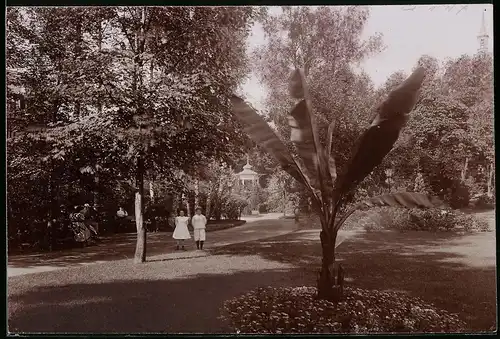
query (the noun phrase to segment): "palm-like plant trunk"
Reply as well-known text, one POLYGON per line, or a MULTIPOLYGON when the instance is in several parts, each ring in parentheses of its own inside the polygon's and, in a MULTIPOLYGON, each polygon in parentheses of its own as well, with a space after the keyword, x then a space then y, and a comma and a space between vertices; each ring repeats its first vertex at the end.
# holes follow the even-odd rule
POLYGON ((322 262, 317 283, 318 293, 318 298, 338 302, 342 297, 343 291, 343 279, 341 266, 335 262, 335 247, 337 235, 337 231, 331 231, 327 232, 324 227, 320 234, 321 245, 322 249, 322 262))
MULTIPOLYGON (((319 134, 315 121, 303 71, 298 68, 292 75, 289 82, 289 90, 292 97, 300 100, 290 113, 288 117, 291 130, 290 139, 294 144, 302 163, 296 161, 283 143, 266 122, 255 110, 238 97, 232 97, 233 113, 240 121, 251 138, 265 149, 279 161, 283 169, 305 186, 311 195, 313 204, 321 219, 322 229, 320 235, 322 250, 322 263, 318 279, 318 298, 337 301, 342 297, 343 271, 341 265, 335 263, 335 245, 338 232, 343 223, 355 210, 353 207, 336 222, 335 217, 342 200, 346 196, 378 166, 393 147, 417 100, 419 90, 425 76, 425 70, 420 66, 401 84, 390 92, 389 96, 380 104, 370 126, 361 134, 342 179, 338 182, 335 160, 331 153, 332 143, 333 124, 329 125, 327 149, 323 148, 319 140, 319 134)), ((433 203, 422 194, 404 192, 377 197, 365 202, 365 206, 401 206, 409 208, 418 207, 432 207, 433 203)))

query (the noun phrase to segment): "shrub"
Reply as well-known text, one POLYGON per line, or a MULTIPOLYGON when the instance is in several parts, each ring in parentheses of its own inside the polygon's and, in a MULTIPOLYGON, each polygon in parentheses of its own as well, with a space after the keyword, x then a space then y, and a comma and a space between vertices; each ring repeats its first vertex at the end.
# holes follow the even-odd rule
POLYGON ((433 231, 455 231, 462 230, 466 232, 479 231, 485 231, 489 229, 489 225, 486 221, 479 219, 472 215, 468 215, 458 210, 445 210, 433 209, 423 210, 419 209, 401 210, 392 209, 387 212, 392 218, 391 228, 402 230, 433 231))
POLYGON ((234 194, 230 195, 222 208, 222 212, 228 219, 235 220, 239 219, 240 215, 240 211, 248 205, 248 202, 242 196, 234 194))
POLYGON ((397 228, 396 225, 399 225, 408 218, 408 214, 406 210, 402 209, 388 208, 373 208, 366 211, 358 211, 348 218, 342 228, 344 230, 349 230, 358 228, 362 228, 367 231, 371 231, 397 228))
POLYGON ((347 219, 345 223, 342 227, 343 230, 351 230, 359 228, 363 228, 367 231, 372 231, 384 229, 385 219, 385 215, 381 214, 379 209, 372 209, 374 210, 362 211, 358 211, 352 215, 347 219))
POLYGON ((470 216, 467 217, 472 217, 472 222, 470 228, 466 231, 476 231, 485 232, 490 231, 490 227, 489 223, 485 220, 477 218, 470 216))
POLYGON ((483 208, 487 209, 496 207, 495 206, 495 203, 494 196, 490 197, 488 195, 484 194, 483 194, 478 197, 476 203, 475 201, 474 207, 479 208, 483 208))
POLYGON ((396 292, 388 292, 372 291, 354 288, 345 288, 344 300, 338 303, 315 299, 317 289, 312 287, 278 288, 264 287, 252 291, 244 295, 225 302, 222 311, 222 318, 228 320, 236 332, 249 333, 370 333, 393 332, 407 333, 424 332, 460 332, 464 330, 465 324, 455 315, 426 303, 420 299, 396 292))
POLYGON ((448 198, 449 203, 451 207, 455 209, 459 208, 463 208, 468 206, 470 199, 470 195, 469 188, 463 182, 454 181, 452 186, 450 190, 451 191, 448 198))

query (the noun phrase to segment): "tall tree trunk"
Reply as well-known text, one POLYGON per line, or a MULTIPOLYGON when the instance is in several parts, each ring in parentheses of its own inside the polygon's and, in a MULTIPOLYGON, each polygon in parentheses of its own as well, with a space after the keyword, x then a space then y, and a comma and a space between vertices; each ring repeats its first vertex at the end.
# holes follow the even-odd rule
POLYGON ((99 191, 98 193, 99 185, 99 177, 98 166, 95 167, 94 180, 94 191, 93 202, 95 210, 96 215, 96 219, 95 221, 97 225, 96 230, 100 229, 99 228, 99 202, 99 191))
POLYGON ((317 282, 318 298, 333 301, 338 301, 342 298, 343 275, 341 266, 335 263, 335 244, 337 236, 337 232, 333 232, 329 234, 324 230, 325 225, 322 225, 323 229, 320 234, 322 250, 322 263, 317 282))
POLYGON ((55 205, 56 205, 54 197, 55 196, 54 191, 55 191, 54 186, 54 169, 52 166, 49 175, 48 195, 49 201, 49 209, 46 232, 47 234, 44 235, 44 238, 48 241, 44 245, 48 245, 48 249, 52 252, 52 238, 54 230, 53 229, 54 224, 53 220, 55 216, 55 205))
POLYGON ((139 155, 137 159, 136 180, 135 208, 135 213, 137 232, 137 238, 136 249, 134 259, 134 263, 142 263, 146 261, 146 230, 144 226, 143 219, 144 205, 143 201, 144 181, 144 159, 142 155, 139 155))
POLYGON ((191 217, 191 213, 190 198, 191 182, 191 178, 187 176, 185 180, 187 188, 187 192, 184 196, 186 209, 187 216, 191 217))
MULTIPOLYGON (((135 208, 137 235, 138 233, 134 262, 139 263, 146 261, 146 229, 144 225, 144 155, 141 151, 137 159, 136 187, 135 208)), ((141 10, 141 21, 139 29, 136 32, 135 37, 134 70, 132 82, 132 88, 135 99, 136 114, 140 116, 144 113, 143 98, 141 93, 143 81, 143 76, 142 72, 143 68, 144 38, 145 9, 144 6, 141 10)))
MULTIPOLYGON (((82 24, 81 19, 77 19, 76 24, 76 36, 74 52, 75 52, 74 59, 75 62, 78 62, 78 60, 82 53, 82 24)), ((78 98, 75 102, 75 117, 79 117, 81 113, 81 102, 78 98)))
POLYGON ((186 194, 186 208, 187 216, 191 217, 192 216, 191 211, 189 198, 189 194, 190 193, 186 194))
POLYGON ((155 201, 154 184, 154 182, 152 178, 149 183, 149 187, 150 203, 153 205, 155 201))
POLYGON ((487 189, 487 196, 490 198, 494 197, 493 196, 493 184, 494 168, 492 163, 488 165, 488 170, 487 189))
POLYGON ((199 206, 199 180, 197 179, 195 179, 194 191, 195 193, 194 202, 195 208, 198 208, 199 206))
POLYGON ((461 172, 461 180, 463 183, 466 179, 466 176, 468 167, 469 159, 470 158, 466 157, 464 162, 464 166, 461 172))
POLYGON ((179 199, 179 195, 177 194, 173 194, 172 197, 172 211, 171 216, 173 216, 177 215, 177 211, 179 207, 180 204, 179 199))
POLYGON ((212 188, 210 183, 209 182, 209 187, 207 195, 206 206, 206 212, 205 210, 207 220, 209 220, 210 219, 211 207, 212 194, 211 189, 212 188))
POLYGON ((286 190, 284 186, 283 188, 283 214, 285 218, 286 216, 286 190))
MULTIPOLYGON (((101 56, 102 50, 103 33, 102 21, 99 22, 98 41, 98 50, 99 56, 101 56)), ((103 111, 103 106, 101 94, 102 86, 102 79, 99 84, 99 94, 97 100, 97 107, 99 115, 101 115, 103 111)))

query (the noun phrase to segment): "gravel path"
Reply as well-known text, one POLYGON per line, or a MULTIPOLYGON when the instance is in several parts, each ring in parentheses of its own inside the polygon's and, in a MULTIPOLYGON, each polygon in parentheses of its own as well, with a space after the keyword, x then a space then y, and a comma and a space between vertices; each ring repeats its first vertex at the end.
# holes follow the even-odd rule
MULTIPOLYGON (((97 245, 84 248, 36 254, 8 256, 8 268, 7 272, 9 277, 14 276, 49 271, 78 266, 110 261, 132 258, 135 252, 136 240, 136 234, 131 233, 127 234, 120 234, 110 237, 106 237, 97 245)), ((250 217, 245 225, 223 230, 208 233, 205 248, 210 248, 271 237, 288 233, 294 231, 297 227, 292 220, 277 220, 281 213, 269 213, 258 218, 250 217)), ((149 233, 147 241, 147 252, 148 258, 160 255, 171 254, 173 258, 179 255, 175 250, 175 243, 170 232, 163 233, 149 233)), ((191 251, 195 250, 195 245, 193 240, 186 242, 186 250, 191 251)))

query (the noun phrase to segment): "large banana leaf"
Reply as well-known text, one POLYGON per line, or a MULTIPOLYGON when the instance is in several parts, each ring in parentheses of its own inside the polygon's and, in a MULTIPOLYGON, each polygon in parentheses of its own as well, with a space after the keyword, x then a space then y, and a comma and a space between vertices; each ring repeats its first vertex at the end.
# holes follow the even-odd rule
POLYGON ((293 158, 287 148, 263 118, 252 108, 240 98, 236 96, 232 96, 231 100, 233 107, 232 111, 234 115, 241 123, 246 134, 255 142, 266 150, 270 154, 276 158, 284 170, 297 180, 307 186, 309 186, 308 180, 301 171, 293 158))
POLYGON ((363 201, 358 204, 358 208, 373 207, 377 206, 380 207, 386 206, 391 207, 418 208, 431 208, 443 206, 443 202, 436 197, 421 193, 409 192, 398 192, 400 193, 387 194, 374 197, 363 201))
POLYGON ((425 73, 424 68, 418 68, 400 85, 390 93, 377 109, 377 113, 371 125, 360 137, 358 141, 358 145, 344 175, 340 188, 341 195, 345 194, 358 184, 381 163, 383 159, 389 152, 398 138, 401 130, 407 121, 408 115, 412 110, 418 97, 418 93, 424 79, 425 73))
POLYGON ((320 184, 318 173, 318 159, 315 146, 311 123, 310 123, 308 110, 305 100, 301 100, 290 113, 288 117, 289 125, 291 129, 290 139, 295 146, 296 150, 302 161, 306 170, 311 183, 312 187, 319 188, 320 184))
POLYGON ((333 187, 333 183, 329 168, 329 160, 319 140, 319 136, 313 113, 312 114, 308 98, 307 87, 305 81, 305 77, 301 69, 296 69, 292 75, 289 84, 290 93, 293 98, 304 98, 295 107, 291 112, 289 116, 289 124, 292 130, 291 135, 291 141, 295 144, 297 151, 305 166, 309 175, 313 187, 322 189, 323 199, 327 199, 329 193, 333 187))

